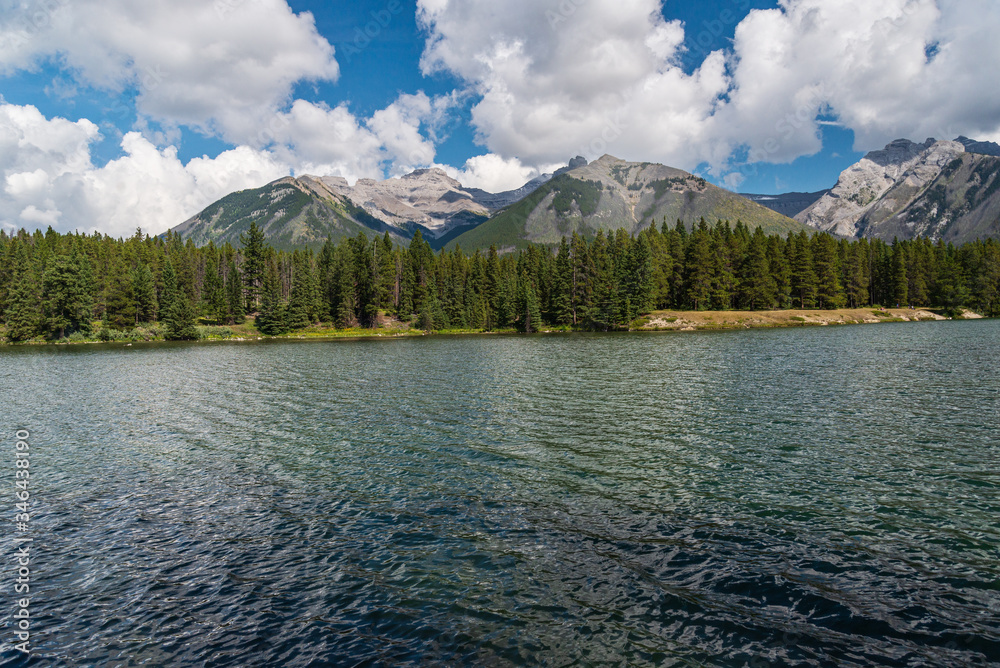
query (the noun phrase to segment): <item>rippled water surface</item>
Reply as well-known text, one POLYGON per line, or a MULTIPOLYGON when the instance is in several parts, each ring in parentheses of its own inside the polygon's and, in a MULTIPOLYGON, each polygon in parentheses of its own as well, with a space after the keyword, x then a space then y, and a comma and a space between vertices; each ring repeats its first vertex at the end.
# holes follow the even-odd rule
POLYGON ((12 651, 13 557, 5 558, 1 625, 5 664, 199 666, 426 665, 829 665, 952 666, 1000 663, 1000 321, 982 321, 706 334, 435 338, 383 341, 22 348, 0 349, 5 488, 13 488, 13 430, 31 429, 33 492, 33 660, 12 651))

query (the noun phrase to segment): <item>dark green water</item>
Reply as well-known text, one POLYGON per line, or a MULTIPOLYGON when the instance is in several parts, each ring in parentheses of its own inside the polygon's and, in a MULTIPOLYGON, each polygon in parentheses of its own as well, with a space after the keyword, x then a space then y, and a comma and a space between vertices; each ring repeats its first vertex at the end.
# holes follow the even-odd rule
MULTIPOLYGON (((10 348, 0 350, 5 488, 13 489, 13 431, 31 429, 33 511, 32 660, 12 651, 13 547, 3 563, 2 660, 12 665, 289 666, 326 665, 839 665, 942 666, 1000 664, 1000 321, 983 321, 726 333, 427 339, 365 342, 10 348)), ((5 519, 4 546, 15 533, 5 519)))

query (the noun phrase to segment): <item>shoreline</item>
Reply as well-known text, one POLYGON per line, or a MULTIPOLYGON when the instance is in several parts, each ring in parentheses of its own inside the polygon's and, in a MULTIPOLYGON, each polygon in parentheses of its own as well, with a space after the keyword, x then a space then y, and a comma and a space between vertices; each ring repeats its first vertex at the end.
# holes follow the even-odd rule
MULTIPOLYGON (((635 320, 629 329, 609 330, 613 332, 674 332, 721 331, 914 322, 928 322, 953 320, 925 308, 887 309, 864 308, 831 310, 721 311, 657 311, 635 320)), ((201 339, 177 343, 192 343, 282 341, 321 341, 408 338, 430 336, 489 336, 519 334, 515 329, 492 331, 457 329, 426 331, 413 328, 398 323, 394 326, 376 329, 356 329, 340 330, 319 326, 276 336, 266 336, 256 331, 249 323, 235 327, 242 331, 223 337, 210 331, 201 339)), ((48 341, 2 342, 0 347, 100 345, 117 344, 126 347, 136 344, 168 342, 161 337, 147 339, 130 339, 103 341, 97 339, 48 341)), ((588 333, 593 330, 578 330, 564 326, 543 329, 538 334, 588 333)), ((960 320, 985 319, 982 315, 966 310, 960 320)), ((206 330, 233 330, 225 326, 207 326, 206 330)))
MULTIPOLYGON (((823 310, 729 311, 658 311, 643 317, 640 331, 703 331, 845 325, 878 324, 893 322, 922 322, 952 320, 927 308, 895 308, 882 310, 877 308, 859 308, 855 309, 823 310)), ((984 317, 966 310, 961 319, 981 319, 984 317)))

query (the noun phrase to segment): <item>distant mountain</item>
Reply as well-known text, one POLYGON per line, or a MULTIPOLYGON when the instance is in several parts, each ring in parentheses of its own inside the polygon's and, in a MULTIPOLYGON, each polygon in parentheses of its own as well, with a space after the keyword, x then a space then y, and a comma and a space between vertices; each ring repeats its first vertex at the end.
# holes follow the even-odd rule
MULTIPOLYGON (((238 246, 240 237, 255 222, 263 229, 270 242, 278 248, 307 245, 320 246, 327 237, 355 236, 362 231, 367 233, 387 231, 389 227, 346 199, 330 193, 326 198, 318 196, 311 179, 286 177, 260 188, 241 191, 226 196, 172 230, 184 240, 190 240, 199 246, 213 242, 217 244, 230 243, 238 246)), ((402 231, 392 230, 393 236, 400 240, 406 239, 402 231)))
POLYGON ((501 248, 523 247, 530 243, 554 244, 575 232, 590 236, 600 230, 611 231, 623 228, 632 233, 665 219, 671 224, 679 218, 691 225, 702 217, 713 223, 718 219, 741 220, 752 228, 761 227, 768 233, 784 233, 806 229, 802 224, 740 196, 709 184, 705 180, 680 170, 653 163, 631 163, 606 155, 593 163, 583 164, 557 175, 522 200, 502 210, 480 226, 457 237, 448 247, 458 245, 467 250, 487 248, 494 244, 501 248))
POLYGON ((812 193, 791 193, 772 195, 751 194, 741 193, 742 196, 785 216, 793 218, 827 194, 829 190, 812 193))
MULTIPOLYGON (((903 139, 892 142, 883 150, 870 153, 842 173, 836 186, 814 204, 796 216, 799 221, 816 228, 850 238, 871 237, 890 241, 894 238, 907 239, 923 236, 961 243, 984 237, 1000 237, 1000 158, 976 152, 967 152, 964 142, 937 141, 930 139, 920 145, 903 139)), ((967 141, 973 146, 982 146, 980 142, 967 141)))
POLYGON ((553 178, 553 174, 542 174, 518 189, 495 194, 479 189, 468 189, 467 192, 479 203, 494 211, 507 207, 519 201, 553 178))
POLYGON ((172 230, 185 240, 190 239, 200 246, 209 242, 238 244, 240 235, 255 221, 275 247, 286 248, 303 245, 320 246, 329 237, 355 236, 362 231, 369 235, 388 233, 398 241, 406 243, 419 229, 434 248, 439 248, 457 236, 486 221, 493 211, 515 203, 549 180, 552 175, 543 175, 514 191, 495 194, 476 189, 467 189, 440 169, 417 170, 403 177, 381 181, 361 179, 352 187, 344 178, 304 176, 298 178, 286 177, 261 188, 232 193, 172 230))
POLYGON ((956 141, 962 144, 965 148, 966 152, 992 156, 995 157, 1000 157, 1000 144, 993 142, 983 142, 972 140, 961 135, 956 141))

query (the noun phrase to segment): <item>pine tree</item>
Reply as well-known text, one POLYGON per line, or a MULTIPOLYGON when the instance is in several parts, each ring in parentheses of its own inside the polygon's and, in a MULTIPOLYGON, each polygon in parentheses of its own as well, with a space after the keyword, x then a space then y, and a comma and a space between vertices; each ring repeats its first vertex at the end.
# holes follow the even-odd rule
POLYGON ((962 274, 961 268, 955 256, 954 250, 950 245, 937 261, 938 275, 935 284, 935 300, 938 305, 944 308, 944 315, 954 318, 962 315, 969 300, 969 295, 962 274))
POLYGON ((634 242, 628 272, 630 276, 625 319, 625 323, 630 323, 642 314, 649 313, 656 305, 657 286, 653 252, 648 235, 640 234, 634 242))
POLYGON ((346 329, 357 325, 357 304, 355 274, 355 258, 349 242, 344 242, 337 247, 335 266, 333 308, 335 322, 338 328, 346 329))
POLYGON ((42 304, 46 330, 50 336, 61 339, 76 332, 87 334, 91 332, 92 298, 80 255, 75 252, 71 255, 59 254, 50 259, 48 268, 43 276, 42 293, 42 304))
POLYGON ((178 291, 176 274, 172 262, 167 258, 162 271, 162 289, 158 299, 159 311, 162 321, 170 310, 177 298, 178 291))
POLYGON ((12 279, 6 307, 7 331, 7 338, 13 342, 25 341, 33 338, 41 333, 42 315, 40 307, 41 301, 41 292, 36 272, 26 247, 26 242, 15 240, 8 254, 12 261, 11 270, 12 279))
POLYGON ((592 278, 593 292, 593 305, 590 311, 590 320, 594 326, 606 332, 616 325, 620 313, 618 301, 618 289, 613 262, 603 230, 599 230, 590 248, 590 273, 592 278))
POLYGON ((829 234, 819 234, 814 238, 813 247, 813 265, 817 280, 817 300, 820 308, 833 310, 844 307, 844 296, 839 277, 840 273, 838 265, 837 244, 829 234))
POLYGON ((867 275, 867 241, 851 244, 847 254, 847 263, 845 268, 846 282, 846 293, 848 304, 851 308, 858 308, 868 304, 870 297, 868 286, 870 281, 867 275))
POLYGON ((527 333, 538 332, 542 324, 537 293, 535 287, 526 272, 522 272, 519 282, 518 313, 518 330, 527 333))
POLYGON ((892 248, 892 298, 896 303, 897 307, 905 306, 908 302, 908 288, 907 265, 905 249, 898 239, 894 241, 892 248))
POLYGON ((815 304, 817 289, 817 278, 813 266, 813 261, 810 240, 807 234, 804 230, 797 235, 790 235, 788 243, 788 248, 793 301, 798 303, 799 308, 804 309, 812 308, 815 304))
POLYGON ((132 271, 123 258, 118 257, 112 266, 105 289, 105 309, 104 322, 105 326, 122 331, 130 331, 136 326, 136 301, 132 277, 132 271))
POLYGON ((572 235, 570 246, 570 269, 571 273, 570 284, 570 306, 572 313, 572 325, 577 325, 590 319, 592 310, 593 290, 592 275, 590 269, 590 257, 589 248, 585 240, 574 231, 572 235))
POLYGON ((287 311, 288 327, 292 329, 302 329, 312 324, 313 313, 315 306, 314 283, 311 259, 306 253, 296 251, 293 255, 293 276, 291 293, 287 311))
POLYGON ((250 228, 246 234, 241 234, 240 241, 243 247, 243 272, 246 313, 254 313, 260 301, 260 294, 266 271, 266 239, 263 231, 257 226, 256 222, 252 222, 250 228))
POLYGON ((221 324, 227 320, 229 311, 228 298, 217 258, 213 254, 207 259, 202 291, 205 312, 211 317, 216 324, 221 324))
POLYGON ((196 325, 196 313, 193 305, 187 294, 179 293, 170 301, 170 305, 163 319, 164 331, 164 338, 171 341, 192 340, 197 340, 199 335, 196 325))
POLYGON ((788 261, 786 243, 780 236, 774 235, 768 237, 767 253, 771 275, 775 283, 776 293, 776 308, 790 308, 792 303, 791 290, 791 268, 788 261))
POLYGON ((155 284, 149 266, 140 261, 133 270, 132 274, 133 292, 136 304, 136 323, 150 323, 156 321, 157 305, 155 284))
POLYGON ((776 284, 771 273, 770 264, 767 257, 767 240, 759 226, 750 239, 746 254, 743 259, 740 272, 740 293, 742 301, 750 310, 767 309, 773 308, 776 298, 776 284))
POLYGON ((710 308, 714 278, 714 264, 710 238, 707 230, 700 228, 695 230, 691 237, 684 263, 686 274, 685 280, 686 294, 686 301, 695 310, 704 310, 710 308))
POLYGON ((228 266, 226 280, 227 316, 229 324, 242 324, 245 320, 244 300, 243 289, 243 281, 236 264, 235 259, 231 259, 228 266))
POLYGON ((285 306, 282 301, 280 291, 280 279, 278 274, 277 265, 274 260, 269 260, 267 264, 266 272, 260 296, 261 300, 259 313, 256 318, 255 325, 259 331, 268 336, 276 336, 289 331, 285 306))
POLYGON ((571 299, 572 269, 569 244, 564 236, 561 241, 556 260, 553 278, 552 292, 550 300, 550 320, 557 324, 566 325, 573 324, 573 312, 571 299))

